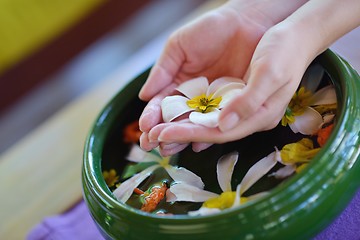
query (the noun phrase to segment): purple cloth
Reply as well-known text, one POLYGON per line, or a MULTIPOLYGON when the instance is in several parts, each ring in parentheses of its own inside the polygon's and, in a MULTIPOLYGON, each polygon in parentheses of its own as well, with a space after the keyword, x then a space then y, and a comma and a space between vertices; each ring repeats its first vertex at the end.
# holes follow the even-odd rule
POLYGON ((98 230, 89 213, 89 212, 83 200, 81 202, 67 212, 63 214, 49 217, 46 218, 40 223, 31 230, 27 237, 28 240, 99 240, 104 239, 98 230))
MULTIPOLYGON (((27 238, 29 240, 64 240, 62 239, 71 240, 101 240, 103 238, 96 227, 92 219, 84 202, 82 201, 68 212, 61 215, 46 218, 33 229, 32 229, 27 238)), ((360 190, 359 190, 348 206, 335 221, 331 224, 322 232, 313 239, 316 240, 360 240, 360 190)))

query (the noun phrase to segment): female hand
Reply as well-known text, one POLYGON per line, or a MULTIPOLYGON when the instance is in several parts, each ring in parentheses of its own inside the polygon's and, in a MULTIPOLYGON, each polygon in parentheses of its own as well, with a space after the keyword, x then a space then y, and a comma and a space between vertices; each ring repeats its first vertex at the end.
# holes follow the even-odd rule
POLYGON ((243 91, 222 110, 219 121, 219 128, 209 128, 189 123, 180 123, 171 125, 155 127, 149 134, 154 135, 161 141, 166 143, 197 142, 222 143, 242 138, 255 132, 270 129, 276 126, 279 122, 306 69, 313 59, 327 48, 337 39, 349 31, 360 25, 360 19, 358 15, 360 8, 360 1, 348 0, 346 5, 335 0, 324 1, 320 0, 312 0, 303 6, 285 20, 268 30, 264 35, 257 46, 244 79, 248 83, 243 91))
MULTIPOLYGON (((150 100, 140 119, 140 129, 144 132, 140 141, 143 148, 148 151, 160 144, 162 155, 169 155, 181 150, 192 141, 194 151, 199 151, 211 145, 211 143, 222 142, 237 139, 240 135, 225 134, 218 129, 210 129, 188 123, 176 124, 170 123, 166 124, 162 123, 160 104, 163 98, 173 93, 175 88, 182 82, 198 76, 205 76, 212 80, 222 76, 228 76, 243 78, 259 41, 265 32, 271 27, 283 19, 306 1, 290 1, 278 0, 270 4, 266 1, 253 1, 249 3, 245 1, 230 1, 218 9, 208 13, 196 21, 180 29, 171 36, 162 55, 153 68, 147 81, 143 87, 139 95, 142 100, 150 100), (169 136, 173 133, 177 133, 177 136, 169 136), (267 16, 267 12, 272 13, 267 16)), ((247 109, 252 110, 252 103, 245 103, 247 109)), ((220 124, 221 129, 226 130, 227 124, 220 124)), ((244 135, 254 131, 245 131, 244 135)), ((225 118, 222 122, 230 121, 225 118)), ((248 91, 249 96, 253 91, 248 91)), ((282 111, 285 106, 280 106, 282 111)))

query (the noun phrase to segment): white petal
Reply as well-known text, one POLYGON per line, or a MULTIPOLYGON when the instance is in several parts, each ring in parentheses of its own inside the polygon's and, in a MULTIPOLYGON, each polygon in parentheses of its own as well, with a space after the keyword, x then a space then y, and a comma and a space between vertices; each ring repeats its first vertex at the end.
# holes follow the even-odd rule
POLYGON ((294 124, 289 124, 290 129, 295 133, 298 133, 300 131, 296 128, 298 127, 294 124))
POLYGON ((336 92, 334 86, 330 85, 321 89, 314 94, 312 98, 311 105, 312 106, 320 105, 333 104, 337 102, 336 92))
POLYGON ((222 77, 215 80, 210 84, 208 89, 207 91, 207 95, 213 94, 218 90, 231 83, 240 83, 244 85, 245 85, 245 82, 238 78, 232 77, 222 77))
POLYGON ((222 100, 219 105, 220 110, 221 109, 223 108, 232 100, 242 92, 242 89, 233 89, 227 92, 223 95, 222 96, 222 100))
POLYGON ((292 130, 296 133, 293 129, 293 128, 297 130, 299 132, 305 135, 311 135, 315 133, 319 130, 323 123, 323 121, 322 117, 317 111, 310 107, 308 107, 302 115, 298 116, 295 117, 295 122, 291 124, 289 124, 292 130))
POLYGON ((217 165, 217 178, 220 186, 223 192, 232 191, 231 184, 231 180, 234 168, 237 162, 238 158, 238 154, 237 152, 233 152, 223 156, 218 160, 217 165))
POLYGON ((208 79, 205 77, 199 77, 187 81, 178 86, 176 89, 190 99, 195 98, 193 97, 199 96, 206 93, 209 86, 208 79))
POLYGON ((248 201, 252 201, 261 197, 265 196, 269 194, 269 192, 265 191, 263 192, 262 192, 255 194, 252 195, 247 197, 248 201))
POLYGON ((177 95, 173 96, 170 96, 166 97, 162 100, 161 105, 162 115, 164 122, 169 122, 180 116, 185 113, 193 110, 187 104, 188 99, 185 97, 177 95))
POLYGON ((216 109, 214 109, 214 110, 208 113, 195 112, 191 112, 189 116, 189 120, 194 123, 197 124, 205 126, 210 128, 214 128, 218 126, 218 121, 220 113, 220 110, 216 109))
POLYGON ((291 175, 295 172, 296 168, 295 165, 291 164, 289 165, 287 165, 279 169, 275 172, 268 175, 269 176, 273 176, 278 179, 282 179, 287 177, 291 175))
POLYGON ((304 75, 301 82, 301 87, 302 85, 305 89, 314 93, 318 87, 323 77, 324 73, 324 68, 319 64, 314 64, 309 67, 304 74, 304 75))
MULTIPOLYGON (((239 184, 236 189, 236 197, 232 206, 230 207, 233 208, 241 205, 241 193, 240 195, 241 189, 241 184, 239 184)), ((268 194, 269 193, 265 191, 263 192, 262 192, 255 194, 252 195, 247 197, 248 202, 249 201, 252 201, 268 194)))
POLYGON ((190 211, 189 210, 188 215, 193 216, 205 216, 221 212, 221 210, 217 208, 211 208, 201 207, 201 208, 195 211, 190 211))
POLYGON ((221 77, 223 78, 219 78, 213 81, 209 86, 207 90, 206 95, 209 95, 214 93, 220 88, 225 85, 229 84, 229 81, 225 78, 227 77, 221 77))
POLYGON ((236 189, 236 193, 233 205, 230 207, 233 208, 241 205, 241 183, 237 185, 236 189))
POLYGON ((147 152, 140 148, 138 145, 134 144, 133 144, 131 149, 129 153, 126 158, 128 160, 134 162, 159 162, 161 159, 162 161, 161 157, 154 154, 150 152, 147 152))
POLYGON ((275 166, 278 160, 278 153, 275 151, 260 160, 251 167, 246 174, 242 180, 240 184, 241 185, 240 196, 262 177, 275 166))
POLYGON ((324 124, 329 123, 334 119, 335 115, 336 114, 327 114, 323 116, 323 122, 324 124))
POLYGON ((321 129, 325 124, 332 122, 335 116, 335 114, 326 114, 322 116, 323 120, 323 121, 319 128, 321 129))
POLYGON ((225 85, 224 85, 220 88, 214 93, 213 98, 215 98, 219 96, 223 96, 230 91, 234 90, 235 89, 239 90, 243 89, 246 85, 242 82, 231 82, 225 85))
POLYGON ((173 184, 168 191, 172 192, 168 194, 167 195, 167 202, 181 201, 196 202, 204 202, 209 199, 211 198, 218 197, 219 195, 202 189, 185 183, 179 183, 173 184))
POLYGON ((203 189, 204 188, 204 184, 201 178, 194 173, 182 167, 178 167, 168 166, 169 167, 165 167, 165 169, 172 179, 176 182, 181 182, 186 183, 195 187, 203 189))
POLYGON ((124 203, 129 199, 133 192, 135 188, 139 185, 156 169, 160 167, 160 165, 154 165, 147 168, 141 172, 136 174, 127 180, 120 184, 120 185, 113 193, 115 196, 119 201, 124 203))

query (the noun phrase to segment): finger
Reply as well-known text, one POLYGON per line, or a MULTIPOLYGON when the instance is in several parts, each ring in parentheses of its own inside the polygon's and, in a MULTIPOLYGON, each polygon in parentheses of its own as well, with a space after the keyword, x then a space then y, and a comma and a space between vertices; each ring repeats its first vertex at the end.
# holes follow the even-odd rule
POLYGON ((256 69, 252 69, 247 72, 247 74, 251 78, 247 79, 248 83, 241 93, 230 102, 222 111, 219 118, 220 122, 219 123, 221 131, 226 131, 230 129, 235 126, 234 121, 238 121, 249 117, 259 110, 259 109, 270 96, 272 95, 280 88, 290 80, 285 79, 274 71, 268 64, 263 64, 256 69))
POLYGON ((158 139, 159 136, 162 130, 166 128, 169 124, 170 123, 163 123, 159 124, 155 126, 150 130, 148 134, 148 138, 150 142, 159 142, 158 139))
POLYGON ((250 117, 239 122, 231 131, 223 132, 216 128, 207 128, 202 126, 189 123, 184 123, 165 128, 158 137, 159 141, 168 142, 193 142, 216 143, 222 143, 240 139, 259 131, 268 130, 277 126, 283 115, 286 107, 291 98, 295 88, 289 84, 279 89, 280 90, 274 94, 259 108, 257 112, 250 117))
POLYGON ((207 149, 208 148, 214 144, 210 143, 203 143, 193 142, 192 144, 192 148, 194 152, 200 152, 207 149))
POLYGON ((190 144, 188 143, 184 143, 180 144, 176 143, 172 143, 168 144, 164 143, 160 143, 160 154, 165 157, 166 156, 171 156, 182 151, 183 150, 190 144))
POLYGON ((204 126, 186 122, 187 123, 180 123, 174 124, 170 126, 169 125, 163 129, 158 137, 158 141, 168 143, 175 143, 173 142, 182 143, 196 142, 211 143, 220 143, 224 134, 217 128, 208 128, 204 126))
POLYGON ((166 123, 162 123, 155 126, 150 130, 148 134, 148 138, 150 142, 159 142, 158 138, 162 131, 164 129, 171 126, 176 125, 180 123, 190 122, 188 118, 186 118, 184 119, 179 120, 172 122, 166 123))
POLYGON ((144 109, 139 119, 139 127, 141 131, 145 132, 149 132, 151 128, 152 128, 156 125, 162 122, 161 103, 162 100, 167 96, 173 93, 176 86, 176 84, 171 84, 164 89, 157 95, 152 99, 151 99, 147 105, 144 109))
POLYGON ((179 34, 175 32, 169 39, 166 44, 162 54, 159 59, 150 72, 149 76, 139 93, 139 98, 145 101, 149 101, 153 97, 160 92, 160 90, 164 88, 173 82, 182 65, 185 60, 185 55, 179 43, 179 34))
POLYGON ((148 138, 148 134, 146 133, 142 133, 142 135, 141 135, 139 140, 140 142, 140 146, 143 150, 148 151, 150 151, 158 146, 160 144, 157 142, 150 142, 148 138))

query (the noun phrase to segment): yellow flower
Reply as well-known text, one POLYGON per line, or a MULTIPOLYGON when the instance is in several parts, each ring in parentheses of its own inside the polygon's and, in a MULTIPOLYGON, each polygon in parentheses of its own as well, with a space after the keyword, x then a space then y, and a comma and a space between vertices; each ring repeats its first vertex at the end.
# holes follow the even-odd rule
POLYGON ((106 183, 108 187, 110 187, 114 186, 117 181, 119 180, 119 175, 118 177, 116 170, 114 169, 109 170, 111 171, 103 171, 102 174, 106 183))
POLYGON ((307 138, 304 138, 298 142, 285 145, 280 152, 281 158, 283 163, 285 164, 306 163, 310 161, 318 152, 321 148, 315 148, 314 149, 312 140, 307 138))

